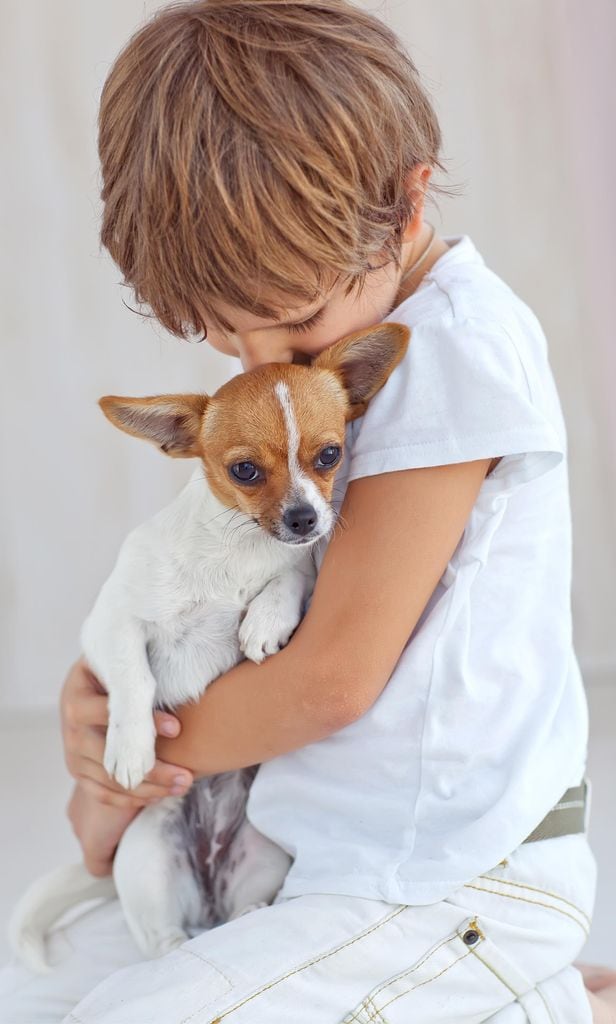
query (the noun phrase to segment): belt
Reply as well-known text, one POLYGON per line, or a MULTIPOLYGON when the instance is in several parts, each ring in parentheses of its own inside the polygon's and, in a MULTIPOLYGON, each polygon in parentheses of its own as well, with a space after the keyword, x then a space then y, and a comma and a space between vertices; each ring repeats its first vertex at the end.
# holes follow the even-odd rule
POLYGON ((589 802, 588 782, 584 779, 580 785, 569 789, 565 792, 559 801, 525 840, 525 843, 538 841, 573 834, 586 832, 586 809, 589 802))

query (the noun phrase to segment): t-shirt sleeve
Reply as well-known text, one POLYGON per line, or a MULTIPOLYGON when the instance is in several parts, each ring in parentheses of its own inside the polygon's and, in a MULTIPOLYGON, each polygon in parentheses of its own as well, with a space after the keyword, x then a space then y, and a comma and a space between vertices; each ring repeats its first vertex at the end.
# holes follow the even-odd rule
POLYGON ((526 348, 524 361, 510 334, 498 324, 478 318, 457 319, 453 315, 423 322, 413 328, 407 354, 380 391, 375 395, 362 418, 353 424, 348 480, 394 471, 500 457, 502 461, 488 479, 498 481, 499 489, 511 490, 559 465, 566 452, 566 439, 558 398, 545 352, 539 346, 526 348))

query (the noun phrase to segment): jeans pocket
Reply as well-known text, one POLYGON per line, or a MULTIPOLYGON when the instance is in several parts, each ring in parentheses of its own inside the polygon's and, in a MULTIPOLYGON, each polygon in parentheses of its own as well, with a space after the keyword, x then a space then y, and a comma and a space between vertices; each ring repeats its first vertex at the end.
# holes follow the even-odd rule
MULTIPOLYGON (((579 834, 523 845, 498 866, 467 883, 463 888, 477 893, 485 893, 519 906, 537 907, 560 919, 563 928, 570 927, 577 931, 580 945, 589 935, 596 883, 596 862, 585 835, 579 834)), ((480 903, 476 910, 483 909, 480 903)))
POLYGON ((490 937, 479 917, 463 920, 455 932, 443 938, 406 970, 388 979, 373 989, 343 1020, 340 1024, 409 1024, 410 1020, 432 1024, 478 1024, 507 1006, 518 1002, 530 1024, 556 1024, 545 997, 490 937))
POLYGON ((512 960, 488 935, 482 932, 483 941, 473 946, 473 954, 483 965, 511 994, 510 1002, 517 1003, 523 1010, 529 1024, 557 1024, 547 997, 540 987, 529 980, 512 960))

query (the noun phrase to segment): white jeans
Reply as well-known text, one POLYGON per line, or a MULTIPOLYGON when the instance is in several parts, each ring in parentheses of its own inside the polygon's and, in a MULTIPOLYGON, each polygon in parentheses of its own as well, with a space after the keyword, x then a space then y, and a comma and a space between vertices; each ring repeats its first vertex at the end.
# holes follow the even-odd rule
POLYGON ((282 901, 197 936, 169 955, 153 961, 140 961, 116 902, 97 907, 54 933, 50 948, 54 971, 46 976, 34 976, 14 963, 0 972, 0 1024, 144 1024, 319 1024, 522 1024, 591 1024, 591 1013, 579 973, 571 966, 588 934, 595 889, 595 862, 584 836, 577 835, 523 845, 503 863, 434 905, 415 907, 349 897, 313 894, 282 901))

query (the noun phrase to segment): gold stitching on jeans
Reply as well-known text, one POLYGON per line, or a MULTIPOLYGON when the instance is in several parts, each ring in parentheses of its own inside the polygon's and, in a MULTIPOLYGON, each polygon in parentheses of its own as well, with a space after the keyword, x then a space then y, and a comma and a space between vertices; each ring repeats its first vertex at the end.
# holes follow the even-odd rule
MULTIPOLYGON (((477 959, 516 997, 516 1001, 519 1001, 520 995, 500 974, 493 965, 485 960, 477 954, 475 954, 477 959)), ((521 995, 525 996, 530 992, 536 992, 541 999, 551 1022, 555 1024, 550 1008, 542 993, 537 986, 533 986, 521 995)), ((475 953, 475 949, 470 951, 475 953)))
POLYGON ((374 1001, 368 996, 368 1001, 371 1007, 373 1011, 373 1015, 369 1019, 370 1022, 374 1021, 378 1024, 389 1024, 382 1015, 381 1012, 374 1001))
POLYGON ((389 1024, 387 1022, 374 1002, 368 997, 365 1003, 365 1009, 369 1012, 363 1024, 389 1024))
POLYGON ((528 904, 541 906, 566 916, 575 922, 581 929, 588 938, 589 930, 573 915, 563 909, 541 901, 533 900, 512 894, 495 890, 480 886, 476 886, 468 883, 463 887, 473 889, 480 892, 488 892, 503 898, 512 899, 528 903, 528 904))
MULTIPOLYGON (((381 1015, 383 1010, 398 999, 435 980, 469 954, 472 950, 465 951, 462 955, 438 973, 402 992, 386 1003, 379 1009, 374 1002, 374 998, 394 983, 410 975, 421 966, 440 949, 460 936, 460 931, 455 931, 425 955, 414 967, 384 984, 368 996, 361 1005, 359 1009, 369 1009, 368 1002, 375 1006, 376 1012, 381 1015)), ((345 1018, 343 1024, 351 1024, 354 1020, 361 1024, 356 1012, 352 1017, 345 1018)), ((376 1019, 373 1013, 366 1019, 365 1024, 371 1024, 376 1019)))
MULTIPOLYGON (((381 1023, 384 1021, 387 1024, 389 1024, 382 1015, 378 1008, 375 1013, 370 1012, 366 1018, 365 1017, 365 1022, 360 1022, 360 1024, 374 1024, 375 1021, 378 1024, 379 1018, 381 1023), (376 1014, 378 1013, 378 1019, 376 1014)), ((343 1024, 347 1024, 344 1021, 343 1024)), ((366 1007, 368 1009, 370 1008, 366 1007)))
POLYGON ((381 1012, 400 998, 413 992, 420 987, 432 982, 440 977, 463 959, 469 956, 472 952, 472 950, 468 950, 463 953, 454 961, 435 975, 418 984, 413 986, 408 990, 399 994, 381 1007, 381 1012))
MULTIPOLYGON (((219 1024, 222 1020, 265 992, 271 989, 291 977, 331 957, 377 931, 407 909, 407 905, 402 905, 369 929, 364 931, 349 941, 342 944, 330 951, 312 959, 262 987, 212 1020, 209 1024, 219 1024)), ((191 1018, 187 1017, 181 1024, 187 1024, 191 1018)), ((202 1008, 194 1012, 201 1012, 202 1008)))
POLYGON ((358 1014, 365 1006, 367 999, 371 1000, 378 996, 382 991, 395 982, 399 981, 413 973, 426 963, 433 955, 445 945, 452 941, 459 934, 457 931, 452 933, 431 949, 417 962, 408 970, 386 981, 371 991, 368 996, 364 998, 358 1009, 350 1016, 345 1017, 343 1024, 353 1024, 354 1021, 360 1023, 358 1014))
POLYGON ((539 893, 562 902, 566 904, 576 911, 585 919, 590 929, 591 919, 582 909, 568 899, 553 892, 548 890, 544 890, 535 886, 530 885, 503 878, 495 878, 489 874, 477 876, 478 878, 496 882, 503 885, 510 885, 518 888, 522 888, 539 893))
POLYGON ((200 963, 204 963, 222 977, 228 984, 230 989, 234 989, 234 984, 224 971, 222 971, 218 966, 199 954, 199 953, 191 949, 183 948, 181 951, 187 955, 195 957, 200 963))
MULTIPOLYGON (((499 974, 496 968, 483 959, 483 957, 476 954, 478 961, 492 973, 504 987, 509 989, 516 997, 516 1001, 520 1001, 520 996, 516 989, 511 986, 509 982, 504 980, 499 974)), ((552 1024, 556 1024, 554 1017, 552 1016, 552 1012, 547 1005, 542 993, 535 984, 533 987, 522 993, 522 995, 528 995, 529 992, 536 992, 540 998, 549 1018, 552 1022, 552 1024)), ((524 1009, 523 1003, 519 1005, 524 1009)), ((471 952, 476 952, 473 948, 471 952)))
POLYGON ((364 999, 360 1005, 359 1010, 362 1014, 361 1021, 355 1012, 352 1018, 346 1016, 342 1024, 349 1024, 354 1020, 361 1024, 372 1024, 373 1021, 377 1024, 388 1024, 370 995, 364 999))
POLYGON ((494 966, 475 953, 475 950, 470 950, 476 955, 476 959, 493 974, 502 985, 508 989, 518 1000, 519 994, 500 974, 494 966))

